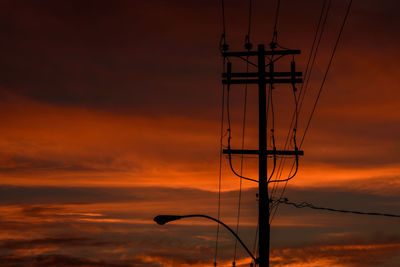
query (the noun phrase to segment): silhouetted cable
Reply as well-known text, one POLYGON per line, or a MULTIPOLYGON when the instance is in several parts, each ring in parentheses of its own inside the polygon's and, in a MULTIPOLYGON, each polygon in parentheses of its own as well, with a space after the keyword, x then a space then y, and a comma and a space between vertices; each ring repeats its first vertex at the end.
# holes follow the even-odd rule
POLYGON ((224 51, 228 50, 229 47, 227 43, 226 42, 226 30, 225 13, 225 7, 224 0, 221 0, 221 4, 222 20, 222 29, 223 31, 221 35, 220 44, 220 48, 223 52, 224 51))
MULTIPOLYGON (((227 89, 227 108, 228 126, 228 151, 231 147, 231 138, 230 117, 230 109, 229 105, 230 101, 230 91, 231 90, 227 89)), ((249 181, 258 182, 257 180, 247 177, 243 176, 240 172, 240 175, 235 169, 233 166, 232 158, 232 154, 230 153, 228 153, 228 159, 230 168, 233 173, 238 177, 242 179, 249 180, 249 181)), ((229 84, 228 87, 229 89, 229 84)))
POLYGON ((251 50, 252 48, 252 43, 250 41, 250 37, 252 22, 252 0, 249 0, 249 9, 248 14, 249 12, 248 21, 248 28, 247 35, 245 37, 245 47, 247 50, 251 50))
POLYGON ((349 213, 363 215, 378 216, 395 217, 400 218, 400 215, 396 214, 381 213, 375 212, 366 212, 350 210, 346 210, 330 208, 316 206, 310 203, 306 202, 297 203, 291 202, 286 198, 282 198, 284 199, 272 200, 274 201, 285 204, 295 206, 293 207, 300 208, 309 208, 319 210, 323 210, 335 212, 345 213, 349 213))
MULTIPOLYGON (((288 134, 285 141, 285 149, 286 149, 289 141, 289 137, 291 134, 293 123, 296 121, 295 118, 300 113, 302 106, 305 94, 308 87, 308 82, 310 78, 315 61, 318 50, 324 31, 331 4, 331 0, 329 0, 327 7, 326 8, 327 1, 325 0, 322 7, 319 19, 312 46, 308 60, 305 73, 306 83, 302 83, 300 90, 299 96, 300 100, 300 106, 297 101, 299 100, 295 99, 297 108, 293 114, 288 134), (318 37, 317 45, 314 50, 315 41, 317 40, 318 37), (310 68, 309 65, 311 58, 313 58, 310 68), (319 29, 322 21, 322 26, 320 31, 319 29)), ((276 180, 279 180, 282 174, 283 168, 286 158, 283 158, 280 162, 278 170, 279 178, 276 180)), ((285 179, 286 185, 285 183, 284 188, 281 193, 281 197, 282 197, 286 187, 289 180, 285 179)), ((292 167, 290 173, 292 172, 295 165, 297 166, 296 162, 293 162, 292 167)), ((272 192, 274 192, 276 188, 276 184, 275 183, 272 192)), ((274 214, 277 212, 275 210, 274 214)))
MULTIPOLYGON (((327 67, 322 81, 319 90, 317 97, 314 103, 312 111, 309 118, 302 138, 300 144, 300 148, 304 141, 306 134, 308 130, 319 99, 321 93, 323 88, 332 62, 339 42, 346 22, 351 8, 352 0, 350 0, 348 5, 346 11, 339 33, 336 41, 327 67)), ((329 0, 328 5, 323 24, 321 32, 313 59, 306 83, 306 89, 308 85, 308 80, 310 79, 312 67, 314 63, 317 52, 325 26, 327 18, 331 3, 331 0, 329 0)), ((285 184, 280 197, 280 199, 283 195, 287 185, 287 182, 291 179, 285 179, 286 184, 285 184)), ((304 93, 300 103, 300 109, 303 102, 304 97, 305 93, 304 93)), ((275 208, 273 216, 277 212, 278 205, 275 208)), ((292 172, 295 163, 293 163, 291 169, 292 172)), ((296 169, 298 167, 296 162, 296 169)))
MULTIPOLYGON (((248 86, 249 85, 245 84, 244 91, 244 98, 243 111, 242 132, 242 138, 241 147, 242 151, 244 149, 245 141, 246 125, 247 103, 247 92, 248 86)), ((244 178, 240 178, 239 185, 238 206, 237 217, 236 232, 237 236, 239 232, 240 214, 241 207, 242 185, 242 179, 244 178)), ((234 254, 233 265, 235 265, 237 254, 237 245, 238 241, 239 240, 235 239, 234 254)), ((243 172, 244 154, 241 154, 240 176, 242 176, 243 172)), ((249 65, 247 62, 246 67, 246 73, 250 72, 249 71, 249 65)), ((250 11, 251 13, 251 7, 250 9, 249 13, 250 11)), ((251 4, 251 0, 250 1, 250 6, 251 4)), ((249 23, 250 25, 250 20, 249 23)))
MULTIPOLYGON (((275 117, 273 101, 273 93, 272 95, 273 90, 273 86, 274 85, 270 84, 269 89, 269 94, 268 101, 270 102, 271 110, 271 125, 272 123, 271 130, 271 135, 272 147, 274 151, 276 151, 275 136, 275 117)), ((268 182, 273 177, 276 167, 277 157, 275 153, 273 156, 273 168, 270 175, 267 180, 268 182)))
POLYGON ((248 30, 247 35, 250 37, 252 22, 252 0, 249 0, 249 15, 248 26, 248 30))
MULTIPOLYGON (((311 76, 312 70, 313 68, 324 31, 331 4, 331 0, 325 0, 323 3, 318 21, 313 40, 308 58, 304 75, 306 82, 301 84, 300 90, 298 98, 295 97, 296 110, 294 112, 291 121, 289 129, 285 142, 284 148, 286 149, 289 143, 289 138, 292 133, 292 127, 297 129, 297 122, 299 114, 301 110, 304 98, 308 87, 308 83, 311 76), (298 104, 300 99, 300 105, 298 104), (296 125, 293 127, 293 123, 296 125)), ((279 180, 283 171, 283 167, 286 160, 286 157, 280 160, 277 176, 279 180)), ((270 223, 271 223, 277 211, 279 205, 276 205, 273 211, 271 216, 270 223)), ((284 185, 279 198, 282 198, 287 186, 288 181, 286 181, 284 185)), ((272 199, 274 194, 277 189, 277 183, 274 183, 271 194, 272 199)), ((290 173, 292 172, 295 162, 294 162, 291 168, 290 173)))
MULTIPOLYGON (((228 151, 231 147, 231 141, 232 137, 231 128, 230 109, 230 86, 228 83, 227 88, 227 101, 226 107, 227 105, 227 110, 228 134, 228 151)), ((240 175, 235 169, 233 166, 231 153, 228 153, 228 159, 230 168, 233 173, 238 177, 242 179, 249 180, 249 181, 258 182, 256 179, 254 179, 247 177, 243 176, 240 172, 240 175)))
POLYGON ((253 254, 257 259, 258 254, 257 256, 258 238, 259 224, 259 220, 257 217, 257 225, 255 234, 254 243, 253 250, 253 254))
MULTIPOLYGON (((220 220, 221 197, 221 190, 222 174, 222 170, 223 148, 223 139, 224 133, 225 101, 225 87, 223 84, 222 89, 221 117, 220 128, 220 133, 219 164, 219 168, 218 189, 218 202, 217 215, 217 219, 220 220)), ((219 224, 217 224, 216 239, 215 247, 214 266, 218 265, 217 264, 218 249, 219 235, 219 228, 220 230, 219 224)), ((224 57, 223 62, 223 69, 225 72, 225 65, 226 61, 224 57)))
POLYGON ((318 102, 322 91, 324 87, 329 70, 336 52, 337 48, 339 42, 346 22, 351 9, 352 1, 354 0, 350 0, 340 29, 338 36, 331 55, 328 65, 326 70, 321 84, 319 89, 318 94, 316 99, 311 113, 304 132, 300 145, 300 147, 303 143, 308 130, 318 102))
POLYGON ((277 40, 278 31, 277 30, 277 26, 279 14, 280 8, 280 0, 277 0, 277 3, 276 8, 274 21, 273 34, 272 39, 270 45, 271 49, 272 49, 276 48, 277 40))
POLYGON ((324 33, 327 20, 331 5, 331 0, 329 0, 329 1, 327 5, 326 12, 322 23, 321 30, 319 34, 317 44, 313 55, 311 64, 309 68, 308 70, 307 68, 307 73, 305 76, 305 83, 303 83, 301 88, 299 98, 300 98, 299 107, 299 111, 298 111, 300 114, 303 104, 304 100, 308 87, 312 72, 316 59, 318 52, 319 47, 324 33))

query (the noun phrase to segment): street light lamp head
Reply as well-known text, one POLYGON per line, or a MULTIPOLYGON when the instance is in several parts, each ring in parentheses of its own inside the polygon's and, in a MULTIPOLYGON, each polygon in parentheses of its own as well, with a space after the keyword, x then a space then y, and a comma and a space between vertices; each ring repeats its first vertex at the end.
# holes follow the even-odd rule
POLYGON ((182 218, 182 216, 174 215, 159 215, 155 217, 153 219, 157 224, 162 225, 163 225, 171 221, 178 220, 182 218))

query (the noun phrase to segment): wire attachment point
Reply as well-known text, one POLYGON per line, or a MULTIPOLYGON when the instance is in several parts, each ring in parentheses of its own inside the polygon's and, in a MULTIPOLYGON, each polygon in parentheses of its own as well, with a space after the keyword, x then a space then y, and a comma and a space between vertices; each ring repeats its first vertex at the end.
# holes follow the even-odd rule
POLYGON ((245 49, 249 50, 249 51, 251 50, 253 46, 252 43, 250 43, 249 35, 246 35, 245 40, 245 46, 244 44, 245 49))
POLYGON ((225 52, 229 50, 229 46, 226 42, 225 36, 224 32, 221 36, 220 41, 220 50, 223 52, 225 52))

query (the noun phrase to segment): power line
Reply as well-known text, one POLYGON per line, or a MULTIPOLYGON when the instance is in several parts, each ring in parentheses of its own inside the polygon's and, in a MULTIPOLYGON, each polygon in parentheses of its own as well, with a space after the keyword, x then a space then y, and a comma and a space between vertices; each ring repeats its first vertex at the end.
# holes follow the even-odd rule
POLYGON ((297 208, 309 208, 319 210, 323 210, 335 212, 345 213, 349 213, 363 215, 378 216, 395 217, 400 218, 400 215, 394 214, 383 213, 375 212, 365 212, 350 210, 346 210, 330 208, 316 206, 310 203, 306 202, 297 203, 291 202, 286 198, 282 198, 284 199, 273 200, 273 202, 281 203, 293 206, 297 208))
MULTIPOLYGON (((325 12, 326 0, 324 3, 321 12, 316 32, 315 33, 313 42, 306 68, 306 82, 302 84, 299 95, 300 103, 297 112, 300 112, 303 104, 305 93, 308 87, 308 83, 310 79, 312 71, 320 44, 325 27, 327 19, 331 4, 331 0, 329 0, 325 12), (317 38, 318 38, 317 45, 313 54, 313 50, 317 38), (321 30, 319 33, 319 28, 322 22, 321 30), (311 66, 309 67, 311 57, 313 58, 311 62, 311 66)), ((325 73, 324 78, 321 84, 318 96, 314 104, 313 110, 307 124, 307 126, 302 138, 300 145, 300 148, 303 143, 305 135, 309 127, 313 113, 314 113, 319 97, 324 85, 331 63, 336 50, 337 45, 340 39, 342 32, 350 10, 352 0, 349 3, 343 22, 332 53, 330 60, 325 73)), ((286 182, 280 195, 280 199, 282 197, 286 188, 287 182, 291 179, 285 179, 281 182, 286 182)), ((291 170, 292 171, 294 166, 298 167, 298 163, 294 162, 292 165, 291 170)), ((276 205, 272 218, 272 220, 277 210, 277 206, 276 205)), ((285 145, 286 146, 288 140, 289 134, 288 134, 285 145)), ((291 127, 294 119, 292 116, 291 127)), ((282 175, 282 169, 280 173, 282 175)), ((283 162, 286 160, 284 158, 283 162)))
MULTIPOLYGON (((217 219, 220 220, 221 200, 221 193, 222 171, 222 167, 223 149, 223 145, 224 119, 225 113, 224 115, 225 105, 225 87, 223 84, 222 89, 221 117, 220 128, 220 133, 219 164, 219 168, 218 189, 218 202, 217 215, 217 219)), ((216 238, 215 246, 214 265, 215 267, 217 264, 218 247, 219 237, 219 232, 220 228, 218 223, 217 225, 216 238)), ((225 58, 223 61, 223 70, 225 67, 225 58)))
MULTIPOLYGON (((227 109, 227 116, 228 130, 227 128, 228 136, 228 149, 230 149, 231 145, 232 133, 231 129, 230 110, 230 86, 228 83, 227 88, 227 101, 226 99, 227 105, 226 103, 227 109)), ((238 173, 233 166, 231 153, 229 153, 228 156, 229 165, 232 172, 238 177, 242 179, 249 180, 249 181, 258 182, 257 180, 247 177, 243 176, 241 170, 240 173, 238 173)))
MULTIPOLYGON (((244 154, 241 155, 240 173, 239 190, 238 201, 237 222, 236 229, 236 233, 237 235, 239 231, 240 215, 241 206, 242 186, 242 179, 244 158, 244 154)), ((242 128, 242 134, 241 149, 244 150, 246 127, 247 101, 247 94, 248 86, 249 85, 245 84, 244 91, 243 117, 242 128)), ((252 2, 253 1, 249 0, 249 23, 248 32, 246 36, 246 41, 245 46, 249 51, 251 48, 250 38, 251 18, 252 6, 252 2)), ((237 245, 238 241, 239 240, 235 239, 234 253, 234 257, 232 265, 234 266, 236 261, 237 251, 237 245)), ((249 73, 249 58, 247 55, 246 66, 246 73, 249 73)))
POLYGON ((303 144, 305 137, 310 125, 313 116, 315 112, 316 108, 318 102, 328 74, 331 65, 337 49, 338 44, 341 38, 342 33, 350 11, 353 0, 350 0, 340 29, 338 36, 331 55, 328 65, 326 70, 321 84, 319 89, 318 94, 316 99, 311 113, 305 130, 301 141, 300 146, 303 144))
MULTIPOLYGON (((239 231, 240 215, 241 206, 242 186, 243 172, 244 154, 241 155, 240 174, 240 181, 239 188, 238 203, 237 220, 236 231, 237 235, 239 231)), ((246 128, 246 124, 247 102, 247 96, 248 84, 245 84, 244 93, 243 117, 242 130, 242 136, 241 149, 244 150, 246 128)), ((247 34, 245 37, 245 47, 249 52, 252 48, 250 37, 252 21, 252 0, 249 0, 248 19, 248 29, 247 34)), ((237 254, 237 245, 238 241, 235 239, 234 253, 234 257, 232 265, 235 266, 237 254)), ((249 64, 251 63, 249 60, 249 55, 246 58, 246 73, 249 73, 249 64)), ((233 170, 232 164, 230 158, 230 164, 233 170)))
POLYGON ((221 4, 222 20, 222 29, 223 31, 221 35, 220 44, 220 50, 224 51, 228 50, 229 46, 226 42, 226 30, 225 13, 225 7, 224 0, 221 0, 221 4))
POLYGON ((277 34, 278 36, 277 26, 279 14, 280 8, 280 0, 277 0, 277 2, 275 14, 273 30, 273 34, 272 39, 270 45, 271 49, 275 49, 277 44, 277 34))
MULTIPOLYGON (((225 87, 223 84, 222 89, 221 117, 220 128, 220 136, 219 153, 219 157, 218 192, 218 198, 217 219, 220 220, 221 210, 221 194, 222 172, 223 146, 224 119, 225 113, 224 115, 225 103, 225 87)), ((222 23, 222 31, 220 42, 220 50, 225 52, 228 48, 228 45, 226 43, 226 36, 225 13, 225 9, 224 0, 221 1, 222 23)), ((218 248, 219 236, 219 232, 220 228, 218 223, 217 225, 215 245, 214 266, 217 266, 218 248)), ((226 60, 224 56, 223 63, 223 70, 225 70, 226 60)))
MULTIPOLYGON (((307 81, 306 83, 302 82, 299 94, 299 99, 301 99, 300 106, 298 104, 298 100, 294 91, 295 102, 296 108, 291 119, 289 130, 285 142, 284 149, 286 149, 289 143, 289 138, 292 133, 292 129, 297 128, 297 122, 298 118, 307 88, 309 79, 311 75, 312 69, 314 64, 318 49, 325 26, 327 17, 329 12, 331 0, 329 0, 329 4, 325 13, 325 8, 328 0, 325 0, 322 7, 319 18, 314 37, 308 58, 307 62, 304 76, 307 81), (314 53, 314 48, 316 43, 317 37, 318 39, 317 45, 314 53), (322 20, 324 21, 320 32, 320 28, 322 20), (310 63, 313 56, 313 59, 310 68, 310 63), (294 122, 295 124, 293 128, 292 128, 294 122)), ((280 160, 277 172, 275 173, 278 181, 282 175, 283 171, 283 167, 286 161, 286 157, 280 160)), ((274 183, 271 192, 271 197, 274 195, 278 187, 278 183, 274 183)), ((287 180, 281 192, 281 198, 287 186, 288 181, 287 180)), ((271 218, 271 222, 277 210, 275 209, 271 218)), ((276 29, 276 25, 275 23, 274 29, 276 29)), ((290 172, 288 176, 290 178, 290 172)), ((279 10, 277 8, 277 13, 279 10)))
MULTIPOLYGON (((306 76, 306 82, 301 85, 299 96, 300 102, 298 105, 298 99, 295 99, 296 105, 296 109, 292 117, 289 132, 286 139, 285 144, 285 148, 287 147, 292 130, 293 122, 295 122, 296 127, 297 117, 301 110, 305 94, 308 87, 308 83, 311 76, 312 71, 315 61, 318 50, 322 37, 325 27, 329 11, 330 10, 331 0, 329 0, 328 5, 324 13, 326 1, 324 3, 322 8, 320 17, 315 35, 311 51, 309 57, 306 69, 305 78, 306 76), (323 14, 325 14, 322 25, 321 30, 318 35, 318 30, 320 25, 323 14), (312 52, 315 42, 317 35, 318 37, 317 46, 315 47, 315 51, 313 54, 312 52), (313 57, 310 68, 308 67, 311 57, 313 57)), ((279 178, 276 181, 280 179, 283 171, 281 167, 284 163, 286 159, 284 157, 283 164, 279 166, 281 169, 279 178)), ((294 162, 290 172, 292 172, 294 165, 297 162, 294 162)), ((291 179, 285 179, 280 182, 285 182, 291 179)), ((281 162, 282 164, 282 159, 281 162)), ((290 173, 289 176, 290 178, 290 173)))

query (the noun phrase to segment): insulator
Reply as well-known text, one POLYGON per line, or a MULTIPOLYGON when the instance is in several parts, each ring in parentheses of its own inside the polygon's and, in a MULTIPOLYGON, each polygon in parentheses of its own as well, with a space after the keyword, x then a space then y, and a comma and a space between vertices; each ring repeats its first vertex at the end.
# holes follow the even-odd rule
POLYGON ((269 44, 271 49, 272 50, 273 50, 277 47, 277 43, 273 41, 269 44))
POLYGON ((252 43, 248 42, 246 43, 245 44, 245 49, 250 50, 251 50, 253 46, 252 43))
POLYGON ((221 46, 222 51, 226 51, 229 50, 229 45, 225 43, 224 42, 221 46))

